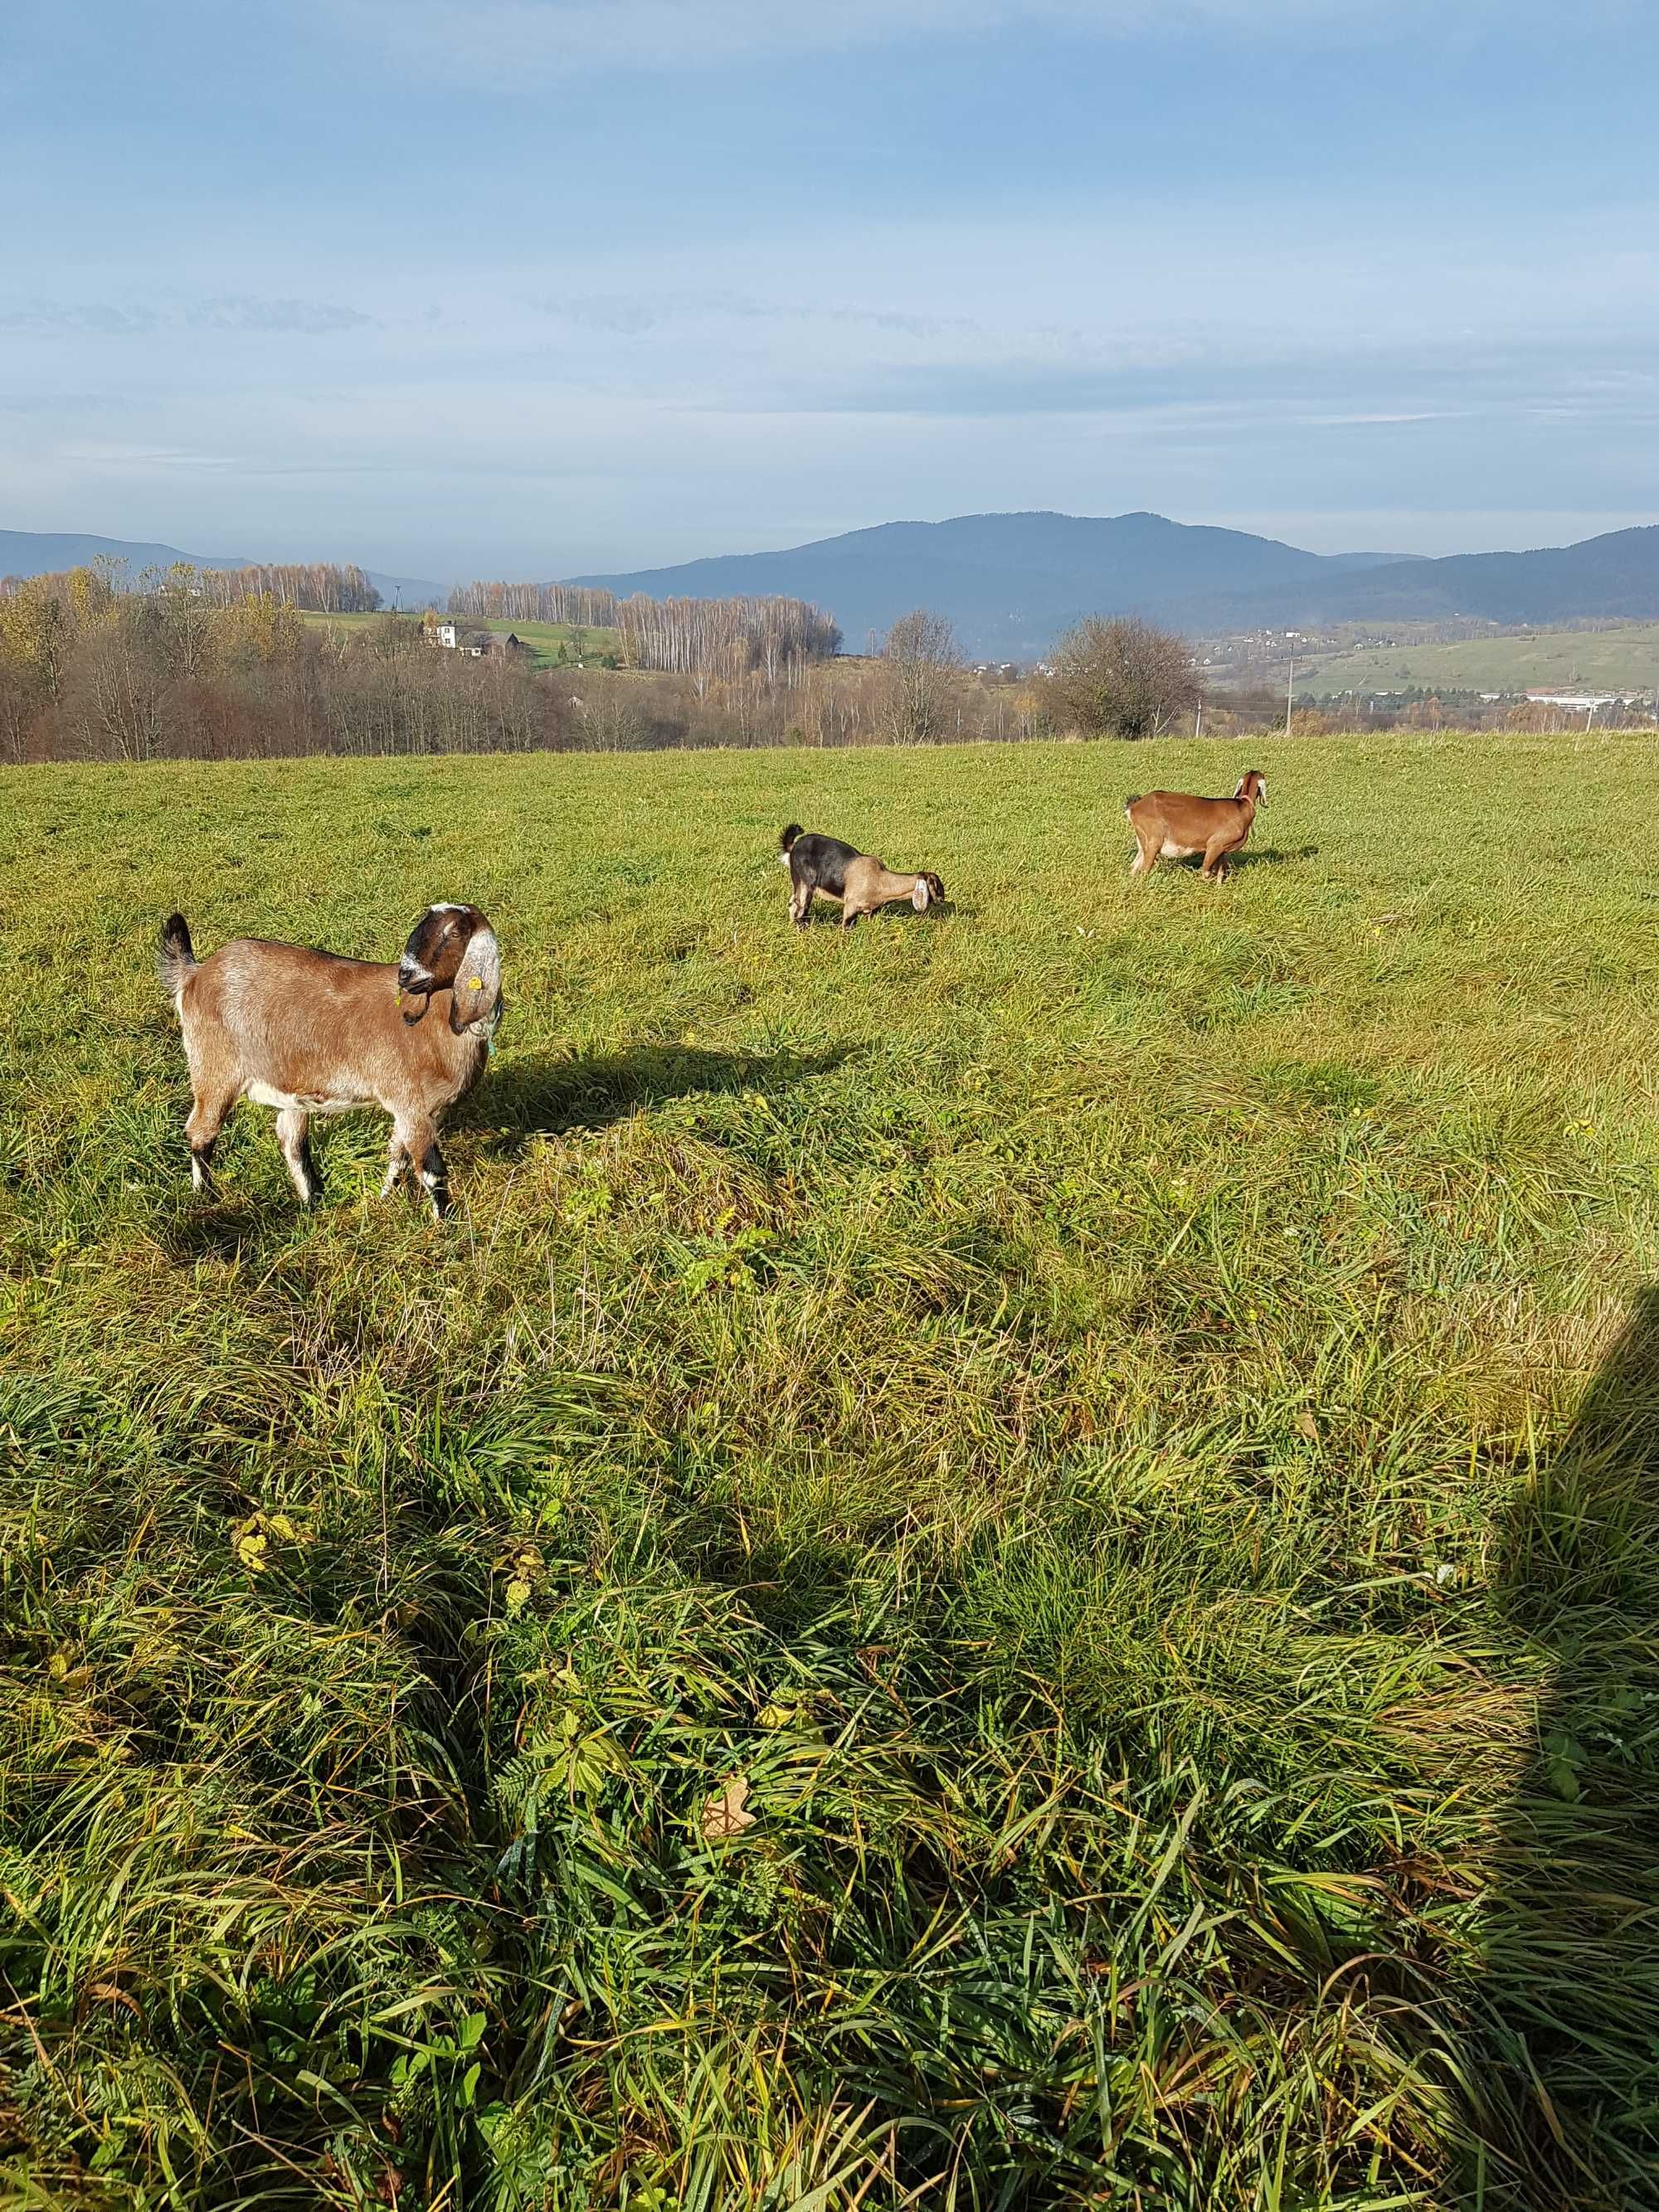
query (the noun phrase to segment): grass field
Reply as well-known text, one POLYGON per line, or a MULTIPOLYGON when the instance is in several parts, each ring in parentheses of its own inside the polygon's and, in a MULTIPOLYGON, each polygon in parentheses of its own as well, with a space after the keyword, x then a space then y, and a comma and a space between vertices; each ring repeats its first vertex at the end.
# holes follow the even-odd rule
MULTIPOLYGON (((536 665, 542 667, 556 665, 562 647, 568 656, 580 639, 581 650, 589 655, 614 653, 619 648, 618 633, 614 629, 596 625, 580 627, 541 622, 457 617, 469 628, 514 635, 533 651, 536 665)), ((304 618, 310 624, 348 631, 383 619, 385 610, 377 614, 307 614, 304 618)), ((404 612, 417 614, 423 611, 413 608, 404 612)))
POLYGON ((1593 630, 1543 630, 1528 634, 1352 651, 1321 659, 1297 684, 1298 692, 1325 697, 1352 690, 1382 692, 1419 687, 1482 691, 1627 687, 1651 697, 1659 679, 1659 623, 1642 623, 1593 630))
POLYGON ((1654 788, 1654 740, 1427 737, 1254 747, 1273 794, 1235 881, 1127 878, 1125 787, 1231 787, 1245 762, 1229 748, 1071 746, 12 771, 2 775, 0 1582, 0 2200, 21 2206, 576 2208, 1340 2208, 1659 2205, 1659 890, 1636 788, 1654 788), (489 1075, 454 1127, 450 1222, 377 1197, 385 1125, 351 1116, 322 1137, 323 1206, 298 1214, 264 1112, 241 1108, 221 1149, 218 1202, 190 1194, 179 1042, 150 972, 157 922, 181 904, 203 951, 245 931, 391 958, 428 900, 477 899, 502 937, 508 1007, 489 1075), (791 933, 775 838, 793 817, 944 875, 945 909, 791 933))

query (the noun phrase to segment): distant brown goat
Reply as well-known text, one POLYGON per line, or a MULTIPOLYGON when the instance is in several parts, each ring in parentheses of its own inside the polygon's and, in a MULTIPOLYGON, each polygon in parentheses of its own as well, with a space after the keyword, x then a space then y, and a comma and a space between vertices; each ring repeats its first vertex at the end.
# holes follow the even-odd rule
POLYGON ((1202 855, 1202 877, 1208 881, 1222 881, 1229 872, 1232 856, 1243 847, 1250 831, 1259 804, 1267 800, 1267 781, 1261 772, 1253 769, 1243 776, 1231 799, 1212 799, 1159 791, 1129 798, 1124 811, 1137 839, 1137 852, 1131 864, 1131 873, 1149 873, 1159 858, 1182 859, 1202 855))
POLYGON ((308 1141, 309 1117, 376 1105, 393 1117, 385 1195, 412 1164, 440 1218, 448 1205, 447 1171, 437 1139, 444 1111, 471 1090, 483 1072, 501 1005, 501 951, 485 915, 472 905, 440 904, 421 916, 397 965, 367 963, 289 944, 247 939, 233 939, 198 963, 185 918, 175 912, 163 927, 158 964, 162 985, 179 1016, 191 1079, 193 1106, 186 1127, 194 1186, 211 1194, 211 1158, 221 1128, 239 1098, 276 1109, 277 1139, 301 1201, 309 1206, 317 1192, 308 1141))

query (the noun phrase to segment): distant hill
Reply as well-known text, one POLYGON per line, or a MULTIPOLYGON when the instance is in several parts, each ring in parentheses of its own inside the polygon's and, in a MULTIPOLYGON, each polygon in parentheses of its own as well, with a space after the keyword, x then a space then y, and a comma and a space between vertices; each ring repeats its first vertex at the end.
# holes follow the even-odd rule
POLYGON ((1659 526, 1646 526, 1602 535, 1562 548, 1462 555, 1370 568, 1362 572, 1298 578, 1244 594, 1195 592, 1170 609, 1172 617, 1188 629, 1316 626, 1340 622, 1381 623, 1471 617, 1505 624, 1559 624, 1590 619, 1645 620, 1659 617, 1659 526))
MULTIPOLYGON (((125 563, 125 577, 133 580, 148 568, 167 568, 181 562, 201 569, 227 570, 249 566, 253 556, 213 556, 185 552, 164 544, 120 540, 82 533, 44 533, 0 530, 0 574, 25 577, 57 573, 102 558, 125 563)), ((397 577, 366 571, 386 605, 417 608, 443 602, 444 588, 430 580, 397 577)))
POLYGON ((853 650, 918 605, 947 613, 969 651, 1018 657, 1046 650, 1058 632, 1085 613, 1129 610, 1160 616, 1196 598, 1230 599, 1267 590, 1306 590, 1409 557, 1368 553, 1322 556, 1272 539, 1229 529, 1178 524, 1147 512, 1098 519, 1038 512, 964 516, 939 523, 893 522, 777 552, 721 556, 631 574, 583 576, 571 580, 656 597, 786 593, 811 600, 833 612, 853 650))
POLYGON ((724 556, 626 574, 586 575, 572 580, 659 597, 782 593, 809 599, 834 613, 853 649, 918 605, 948 614, 969 652, 1018 658, 1042 653, 1071 622, 1089 612, 1138 612, 1195 634, 1261 627, 1314 627, 1335 622, 1442 621, 1464 616, 1498 622, 1537 623, 1659 617, 1659 526, 1626 530, 1565 548, 1437 558, 1366 553, 1321 556, 1248 532, 1176 523, 1148 513, 1098 519, 1039 513, 966 516, 939 523, 892 523, 776 552, 724 556))
POLYGON ((0 530, 0 575, 29 576, 57 573, 102 558, 126 563, 128 575, 136 576, 148 567, 163 568, 185 562, 201 569, 230 569, 249 565, 249 558, 204 556, 188 553, 162 544, 120 540, 82 533, 56 532, 44 533, 0 530))

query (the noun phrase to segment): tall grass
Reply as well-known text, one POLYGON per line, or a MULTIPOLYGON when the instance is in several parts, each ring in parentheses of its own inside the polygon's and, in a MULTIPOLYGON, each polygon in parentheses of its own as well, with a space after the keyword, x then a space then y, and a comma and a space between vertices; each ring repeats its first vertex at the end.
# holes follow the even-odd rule
POLYGON ((1258 749, 1273 788, 1249 864, 1219 892, 1175 868, 1131 884, 1120 783, 1231 787, 1243 758, 1194 747, 46 771, 0 777, 6 991, 1 998, 0 2155, 20 2205, 652 2208, 1639 2206, 1659 2203, 1659 1495, 1656 896, 1632 789, 1655 772, 1651 739, 1419 739, 1258 749), (477 898, 504 939, 509 1009, 490 1074, 454 1133, 452 1222, 375 1200, 384 1131, 353 1118, 322 1138, 323 1210, 299 1218, 264 1115, 243 1109, 225 1139, 220 1202, 195 1201, 183 1174, 181 1053, 149 969, 156 921, 182 904, 203 948, 248 931, 389 957, 422 904, 477 898), (945 911, 792 933, 774 841, 793 817, 945 876, 945 911))

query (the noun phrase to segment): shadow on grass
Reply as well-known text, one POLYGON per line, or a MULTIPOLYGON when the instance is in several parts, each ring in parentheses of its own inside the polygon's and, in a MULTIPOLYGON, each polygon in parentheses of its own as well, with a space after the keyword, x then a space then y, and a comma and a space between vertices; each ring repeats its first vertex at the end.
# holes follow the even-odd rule
POLYGON ((1248 847, 1232 856, 1231 865, 1237 869, 1294 865, 1317 857, 1320 848, 1316 845, 1305 844, 1298 848, 1287 849, 1267 847, 1248 847))
POLYGON ((483 1149, 498 1156, 513 1156, 532 1138, 608 1124, 637 1109, 687 1096, 775 1091, 832 1073, 854 1054, 854 1047, 838 1047, 817 1052, 743 1053, 665 1043, 641 1044, 612 1055, 528 1054, 507 1062, 492 1072, 472 1101, 471 1115, 492 1133, 483 1149))
MULTIPOLYGON (((854 926, 855 929, 893 921, 925 926, 939 919, 957 916, 974 918, 980 908, 949 897, 930 904, 925 915, 920 914, 906 901, 896 901, 861 919, 854 926)), ((816 902, 805 926, 808 928, 830 927, 842 929, 842 908, 826 901, 816 902)), ((790 923, 791 933, 796 933, 799 926, 790 923)))
POLYGON ((168 1260, 186 1267, 204 1260, 229 1263, 264 1248, 275 1234, 285 1232, 291 1224, 277 1220, 269 1205, 226 1193, 210 1200, 191 1199, 186 1207, 156 1231, 156 1242, 168 1260))
MULTIPOLYGON (((1313 844, 1291 849, 1266 847, 1247 848, 1229 856, 1229 868, 1234 871, 1264 866, 1281 866, 1300 863, 1317 856, 1320 848, 1313 844)), ((1160 860, 1156 873, 1174 866, 1196 875, 1204 865, 1202 854, 1192 854, 1176 860, 1160 860)))
POLYGON ((1587 1393, 1565 1443, 1538 1470, 1505 1529, 1498 1593, 1503 1640, 1542 1657, 1550 1671, 1532 1756, 1500 1824, 1481 1920, 1482 1969, 1466 2076, 1485 2106, 1476 2129, 1490 2148, 1485 2158, 1472 2143, 1464 2202, 1601 2212, 1659 2207, 1659 1288, 1639 1295, 1617 1346, 1587 1393))

